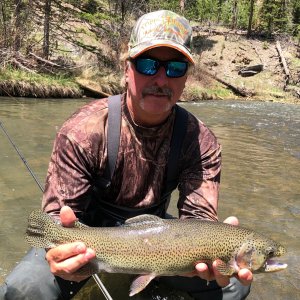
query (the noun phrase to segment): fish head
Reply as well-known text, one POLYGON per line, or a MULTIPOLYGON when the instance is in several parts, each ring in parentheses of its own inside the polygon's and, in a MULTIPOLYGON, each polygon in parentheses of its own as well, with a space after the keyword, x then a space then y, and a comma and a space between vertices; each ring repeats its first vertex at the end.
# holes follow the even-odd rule
POLYGON ((274 241, 260 236, 256 236, 249 239, 243 243, 236 256, 235 259, 238 269, 242 268, 246 268, 250 270, 255 273, 268 272, 273 272, 282 270, 286 268, 288 264, 282 263, 272 258, 280 257, 286 253, 285 248, 281 245, 274 241))

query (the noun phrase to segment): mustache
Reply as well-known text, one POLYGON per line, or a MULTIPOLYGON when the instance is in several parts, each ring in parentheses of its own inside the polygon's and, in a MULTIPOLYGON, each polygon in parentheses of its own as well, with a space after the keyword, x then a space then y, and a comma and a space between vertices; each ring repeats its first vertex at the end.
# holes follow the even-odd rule
POLYGON ((173 93, 171 89, 166 87, 161 87, 153 86, 151 87, 146 88, 142 91, 142 95, 144 96, 149 95, 166 96, 169 98, 171 98, 173 93))

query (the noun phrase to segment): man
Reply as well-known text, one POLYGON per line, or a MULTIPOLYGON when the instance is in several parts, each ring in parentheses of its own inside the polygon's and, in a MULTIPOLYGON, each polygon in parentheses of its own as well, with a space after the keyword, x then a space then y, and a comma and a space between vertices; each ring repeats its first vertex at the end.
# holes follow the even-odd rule
MULTIPOLYGON (((129 217, 145 213, 149 213, 165 217, 171 191, 178 185, 179 193, 178 207, 180 218, 199 218, 217 221, 217 210, 221 165, 221 148, 212 132, 191 114, 175 105, 180 98, 186 83, 189 68, 195 63, 190 51, 192 29, 186 19, 170 11, 157 11, 141 16, 133 30, 129 44, 128 58, 125 63, 126 93, 122 95, 120 116, 121 120, 116 159, 110 172, 112 176, 107 177, 106 171, 112 156, 108 144, 110 140, 108 131, 115 126, 108 126, 110 113, 107 99, 97 100, 86 105, 66 121, 57 135, 48 171, 43 202, 43 210, 61 221, 64 226, 72 226, 76 218, 91 226, 117 226, 129 217), (178 166, 172 171, 179 174, 170 186, 170 161, 178 166), (179 157, 172 160, 176 151, 179 157), (172 146, 175 139, 177 146, 172 146)), ((46 256, 49 266, 45 263, 44 254, 39 252, 40 259, 38 264, 44 277, 33 279, 31 283, 22 284, 15 271, 8 277, 6 299, 17 299, 16 287, 24 299, 70 299, 86 281, 85 277, 77 275, 76 271, 95 257, 95 250, 87 248, 81 241, 59 246, 48 251, 46 256)), ((249 291, 249 287, 245 287, 235 278, 231 279, 218 273, 216 266, 218 262, 214 262, 211 268, 203 263, 197 264, 193 273, 163 280, 168 284, 187 291, 192 297, 202 299, 244 299, 249 291)), ((236 276, 242 283, 249 285, 252 279, 251 271, 243 269, 236 276)), ((27 273, 33 266, 34 256, 32 252, 27 256, 25 268, 21 263, 18 272, 27 273)), ((231 217, 226 222, 237 224, 237 218, 231 217)))

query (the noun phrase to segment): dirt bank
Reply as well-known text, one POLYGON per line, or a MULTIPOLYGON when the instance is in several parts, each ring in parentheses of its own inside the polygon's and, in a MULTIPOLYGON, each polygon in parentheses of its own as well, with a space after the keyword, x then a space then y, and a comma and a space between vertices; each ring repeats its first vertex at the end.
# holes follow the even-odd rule
POLYGON ((196 55, 197 66, 188 82, 186 91, 184 95, 185 100, 192 98, 199 101, 198 97, 212 99, 229 99, 227 98, 239 99, 269 101, 296 103, 300 103, 300 48, 290 39, 277 38, 277 40, 247 39, 244 34, 232 33, 205 32, 198 31, 194 37, 194 51, 196 55), (287 65, 288 77, 285 73, 282 61, 283 57, 287 65), (278 44, 281 49, 282 57, 280 57, 278 49, 278 44))

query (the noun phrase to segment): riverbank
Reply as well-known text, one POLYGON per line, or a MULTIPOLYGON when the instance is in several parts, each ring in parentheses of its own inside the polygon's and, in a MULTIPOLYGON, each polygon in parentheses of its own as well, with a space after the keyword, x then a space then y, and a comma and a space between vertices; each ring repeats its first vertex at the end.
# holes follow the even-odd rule
POLYGON ((184 98, 197 100, 206 99, 228 99, 251 100, 267 101, 289 103, 300 103, 300 47, 295 44, 292 39, 287 37, 283 38, 278 37, 271 39, 256 38, 246 39, 246 33, 240 32, 234 32, 224 29, 199 30, 195 26, 194 47, 195 56, 197 63, 195 69, 188 82, 184 98), (287 67, 288 75, 285 73, 284 62, 287 67), (278 46, 281 51, 279 54, 278 50, 278 46))
POLYGON ((44 98, 81 98, 84 94, 82 90, 76 83, 72 77, 65 77, 57 75, 58 76, 44 74, 30 73, 25 71, 12 69, 11 68, 0 71, 0 96, 17 97, 44 98))
MULTIPOLYGON (((187 82, 185 90, 181 100, 186 101, 221 100, 231 99, 244 100, 267 101, 300 104, 300 47, 295 44, 291 38, 261 39, 247 39, 244 33, 232 32, 225 29, 204 30, 194 26, 194 44, 193 49, 196 65, 192 70, 187 82), (281 54, 277 49, 280 44, 281 54), (285 65, 288 69, 288 75, 286 74, 285 65)), ((73 69, 77 72, 69 72, 63 76, 60 72, 49 74, 28 73, 24 70, 6 69, 1 68, 0 77, 0 96, 48 98, 58 98, 105 97, 110 94, 122 92, 121 78, 122 70, 117 72, 113 70, 109 71, 101 72, 78 66, 85 60, 93 64, 93 56, 89 54, 83 54, 79 60, 74 59, 74 65, 73 69), (105 76, 98 74, 105 72, 105 76)))

